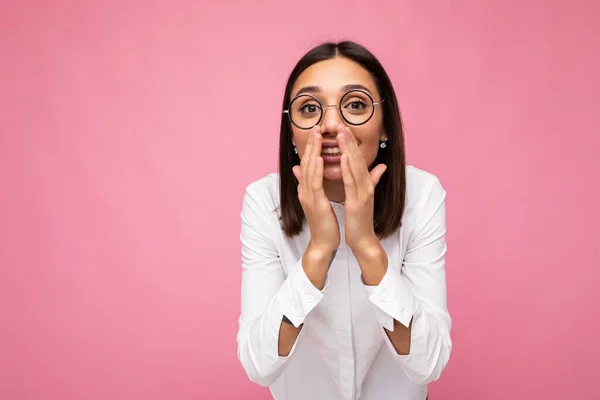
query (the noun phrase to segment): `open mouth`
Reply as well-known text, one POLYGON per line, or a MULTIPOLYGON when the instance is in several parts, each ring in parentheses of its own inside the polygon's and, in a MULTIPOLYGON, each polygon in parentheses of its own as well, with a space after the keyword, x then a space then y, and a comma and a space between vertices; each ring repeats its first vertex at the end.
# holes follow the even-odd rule
POLYGON ((341 156, 341 152, 339 148, 340 147, 324 147, 326 148, 322 148, 321 153, 322 156, 326 156, 330 157, 341 156))

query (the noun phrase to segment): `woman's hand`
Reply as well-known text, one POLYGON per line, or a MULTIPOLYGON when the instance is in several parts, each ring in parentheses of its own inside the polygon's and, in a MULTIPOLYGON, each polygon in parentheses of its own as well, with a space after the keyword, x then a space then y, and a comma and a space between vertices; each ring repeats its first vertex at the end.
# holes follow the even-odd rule
POLYGON ((337 219, 329 201, 324 191, 323 182, 323 161, 321 154, 322 137, 318 125, 311 132, 299 166, 293 166, 293 172, 299 182, 298 189, 298 196, 310 229, 311 238, 303 258, 303 265, 310 279, 317 287, 322 286, 333 255, 340 243, 340 233, 337 219))
POLYGON ((342 174, 345 191, 345 241, 355 254, 360 253, 370 253, 379 246, 379 241, 374 231, 373 223, 374 205, 374 194, 376 185, 387 168, 384 164, 377 165, 370 172, 354 136, 349 128, 339 126, 338 141, 341 152, 341 164, 342 174))

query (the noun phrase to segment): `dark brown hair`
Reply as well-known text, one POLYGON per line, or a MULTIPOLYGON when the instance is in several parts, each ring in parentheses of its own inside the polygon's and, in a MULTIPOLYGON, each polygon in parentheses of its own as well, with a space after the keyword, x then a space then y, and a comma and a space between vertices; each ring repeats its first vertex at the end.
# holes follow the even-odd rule
MULTIPOLYGON (((383 101, 382 106, 384 129, 388 136, 387 147, 379 150, 373 165, 384 163, 388 167, 375 189, 374 200, 374 232, 382 239, 395 232, 401 225, 401 221, 405 206, 406 179, 405 172, 405 153, 403 129, 396 96, 390 78, 377 58, 363 46, 351 41, 343 41, 338 43, 328 42, 313 48, 300 59, 289 76, 285 90, 282 109, 288 109, 293 85, 302 72, 315 63, 338 57, 344 57, 359 64, 371 73, 383 101)), ((279 154, 280 196, 280 217, 283 230, 289 238, 302 232, 305 216, 298 198, 297 188, 298 182, 292 171, 292 167, 300 163, 299 156, 293 151, 293 138, 291 122, 286 114, 282 114, 280 129, 279 154)))

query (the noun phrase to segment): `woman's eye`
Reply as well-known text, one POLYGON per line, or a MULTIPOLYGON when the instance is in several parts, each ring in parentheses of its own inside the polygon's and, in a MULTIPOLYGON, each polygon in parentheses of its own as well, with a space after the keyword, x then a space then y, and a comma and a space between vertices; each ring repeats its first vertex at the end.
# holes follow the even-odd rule
POLYGON ((346 103, 345 108, 352 112, 360 111, 364 110, 366 107, 366 103, 363 101, 358 99, 356 100, 350 101, 346 103))
POLYGON ((300 111, 304 113, 314 113, 318 112, 319 109, 317 105, 313 104, 306 104, 300 108, 300 111))

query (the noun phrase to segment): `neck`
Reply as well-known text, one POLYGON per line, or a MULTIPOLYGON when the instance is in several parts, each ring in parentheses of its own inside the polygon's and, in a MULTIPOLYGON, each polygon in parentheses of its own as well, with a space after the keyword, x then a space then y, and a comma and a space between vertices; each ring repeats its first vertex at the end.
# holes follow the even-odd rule
POLYGON ((323 185, 324 191, 326 195, 330 201, 339 202, 343 202, 345 199, 345 193, 344 186, 342 181, 324 181, 323 185))

